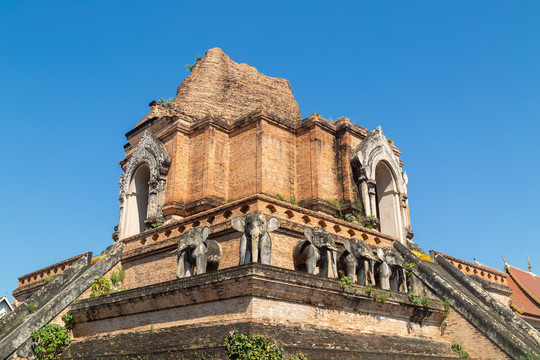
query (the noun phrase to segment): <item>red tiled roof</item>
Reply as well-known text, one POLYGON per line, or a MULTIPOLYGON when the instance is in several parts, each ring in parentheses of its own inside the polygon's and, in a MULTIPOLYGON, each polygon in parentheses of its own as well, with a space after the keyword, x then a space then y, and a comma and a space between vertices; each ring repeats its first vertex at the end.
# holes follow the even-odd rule
POLYGON ((540 277, 528 272, 523 271, 506 264, 505 269, 509 275, 508 282, 508 286, 513 290, 513 294, 511 296, 512 306, 521 316, 537 320, 540 320, 540 277))

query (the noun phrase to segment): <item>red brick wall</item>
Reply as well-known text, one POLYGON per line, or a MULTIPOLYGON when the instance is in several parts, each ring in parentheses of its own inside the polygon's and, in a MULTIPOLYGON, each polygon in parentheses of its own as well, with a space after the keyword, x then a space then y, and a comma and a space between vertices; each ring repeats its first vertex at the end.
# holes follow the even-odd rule
POLYGON ((442 338, 448 341, 450 344, 455 342, 460 343, 463 349, 469 353, 469 358, 477 360, 501 360, 506 359, 510 360, 502 350, 487 338, 457 312, 452 310, 446 320, 442 327, 442 338))
POLYGON ((247 196, 256 193, 257 179, 257 163, 256 159, 257 147, 257 123, 251 123, 232 132, 230 136, 230 156, 228 174, 229 172, 229 199, 236 200, 247 196))
POLYGON ((261 188, 261 192, 274 197, 278 192, 288 200, 295 194, 295 140, 294 135, 289 130, 275 124, 264 121, 262 120, 258 136, 261 144, 260 148, 261 155, 259 172, 262 181, 261 188))

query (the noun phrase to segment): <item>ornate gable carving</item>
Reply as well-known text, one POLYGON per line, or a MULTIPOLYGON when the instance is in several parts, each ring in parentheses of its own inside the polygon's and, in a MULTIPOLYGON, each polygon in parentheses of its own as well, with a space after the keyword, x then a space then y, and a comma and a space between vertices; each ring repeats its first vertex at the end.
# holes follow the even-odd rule
POLYGON ((162 210, 166 178, 171 163, 171 159, 167 152, 163 143, 153 135, 145 131, 133 154, 129 159, 125 173, 121 175, 119 182, 120 186, 120 192, 119 196, 120 204, 120 210, 119 223, 116 231, 114 237, 116 239, 125 237, 125 228, 127 212, 125 208, 128 189, 131 181, 136 170, 143 164, 149 167, 150 173, 147 215, 144 223, 148 226, 153 223, 164 221, 162 210))
POLYGON ((399 159, 394 153, 389 143, 380 126, 368 134, 358 146, 351 161, 353 167, 356 167, 360 174, 360 177, 365 177, 365 180, 375 181, 375 170, 378 163, 384 161, 392 171, 398 187, 402 193, 406 193, 406 176, 405 172, 401 170, 399 163, 399 159))
POLYGON ((381 216, 380 231, 397 237, 400 241, 405 242, 405 238, 411 233, 408 216, 407 179, 406 173, 400 168, 399 159, 395 154, 380 126, 368 134, 357 147, 351 161, 351 165, 356 178, 354 179, 361 195, 365 216, 381 216), (395 183, 395 188, 382 180, 382 184, 377 184, 377 165, 383 163, 395 183), (381 190, 378 186, 387 186, 386 190, 381 190), (385 210, 379 212, 381 205, 385 210))
POLYGON ((134 172, 140 165, 144 163, 149 167, 151 176, 151 182, 155 182, 158 184, 163 181, 163 190, 166 176, 169 170, 171 160, 163 143, 153 135, 146 131, 145 131, 133 154, 130 158, 125 173, 120 176, 120 195, 126 192, 134 172))

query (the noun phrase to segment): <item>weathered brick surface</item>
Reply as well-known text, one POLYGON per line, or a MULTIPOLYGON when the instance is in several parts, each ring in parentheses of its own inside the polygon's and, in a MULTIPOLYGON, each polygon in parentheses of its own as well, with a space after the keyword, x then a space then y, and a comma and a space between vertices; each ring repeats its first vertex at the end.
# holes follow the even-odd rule
POLYGON ((259 264, 252 264, 197 276, 129 290, 104 297, 85 300, 73 305, 72 310, 76 323, 74 331, 76 337, 85 337, 104 333, 141 330, 152 324, 156 328, 213 322, 248 321, 261 321, 273 323, 308 325, 354 333, 360 332, 365 333, 375 332, 404 336, 438 337, 443 307, 435 301, 429 308, 422 308, 422 314, 418 313, 418 309, 410 305, 406 295, 391 292, 386 302, 373 301, 373 297, 366 295, 362 286, 354 286, 345 292, 341 289, 337 280, 323 278, 259 264))
MULTIPOLYGON (((441 330, 443 307, 438 300, 425 308, 412 306, 406 295, 393 293, 386 302, 375 301, 359 285, 343 291, 337 281, 293 271, 292 248, 307 226, 321 226, 334 236, 338 247, 342 248, 344 238, 358 237, 373 246, 392 246, 395 238, 332 217, 338 209, 355 209, 358 193, 350 161, 354 151, 368 131, 344 118, 329 122, 315 113, 302 121, 287 80, 267 78, 248 65, 234 63, 218 49, 212 49, 178 90, 178 97, 170 108, 152 102, 152 112, 127 134, 126 157, 128 163, 145 129, 162 141, 172 161, 167 175, 163 212, 167 221, 164 226, 121 240, 125 247, 122 263, 126 270, 123 285, 129 290, 96 299, 88 299, 88 289, 72 307, 76 322, 74 333, 76 340, 64 354, 65 358, 200 358, 202 353, 218 359, 224 358, 223 339, 233 329, 249 333, 258 332, 274 336, 289 353, 302 351, 311 359, 445 359, 458 357, 450 348, 451 341, 461 342, 473 359, 507 359, 500 349, 457 313, 452 313, 441 330), (272 267, 253 264, 238 267, 240 233, 230 228, 230 218, 245 215, 249 212, 259 212, 280 218, 283 226, 272 234, 272 267), (222 248, 222 258, 218 271, 176 280, 176 255, 171 252, 184 232, 196 226, 210 226, 211 236, 222 248), (286 201, 272 199, 279 192, 286 201), (302 207, 289 204, 293 197, 302 207)), ((505 283, 500 274, 466 263, 458 263, 486 280, 505 283)), ((21 282, 19 292, 23 295, 40 287, 39 278, 48 274, 42 271, 21 282)), ((399 150, 391 145, 394 155, 399 156, 399 150)), ((58 315, 52 322, 61 322, 58 315)))
POLYGON ((165 281, 176 279, 176 256, 168 252, 170 251, 163 251, 147 256, 138 258, 131 261, 124 261, 122 262, 125 269, 125 277, 124 284, 129 289, 135 288, 146 285, 159 283, 165 281))
MULTIPOLYGON (((231 124, 223 123, 218 119, 206 118, 189 125, 181 124, 181 119, 163 125, 157 120, 148 124, 147 130, 153 133, 164 142, 172 161, 167 177, 164 215, 170 219, 173 214, 185 216, 216 206, 228 200, 237 200, 256 194, 265 194, 273 196, 279 193, 289 200, 294 196, 297 202, 308 202, 312 200, 345 203, 354 202, 356 195, 350 160, 355 147, 365 136, 366 130, 343 119, 333 122, 318 116, 311 116, 300 123, 289 122, 278 118, 273 114, 262 109, 231 124), (203 201, 209 204, 198 208, 192 204, 203 201), (210 204, 207 199, 213 199, 214 203, 210 204)), ((132 153, 140 138, 139 133, 130 135, 126 158, 132 153)), ((336 210, 331 207, 324 211, 333 215, 336 210)))
POLYGON ((369 244, 375 246, 392 246, 393 239, 372 230, 362 228, 354 224, 345 222, 319 212, 312 211, 264 196, 256 196, 250 200, 227 204, 213 210, 191 216, 180 222, 173 223, 124 240, 126 247, 122 262, 126 269, 126 283, 128 288, 140 287, 174 279, 176 270, 176 255, 171 253, 175 248, 182 233, 194 226, 210 226, 210 239, 216 240, 220 244, 222 251, 222 255, 219 270, 237 266, 239 262, 239 244, 242 234, 231 228, 230 219, 236 216, 245 217, 247 212, 261 212, 267 216, 276 216, 281 219, 282 227, 271 233, 272 243, 272 265, 288 269, 294 269, 292 254, 292 249, 296 241, 304 238, 304 226, 324 226, 330 234, 334 235, 338 247, 342 247, 343 238, 358 237, 363 239, 369 244))
POLYGON ((249 334, 263 334, 272 338, 279 345, 284 347, 286 358, 290 355, 301 352, 311 360, 355 360, 391 360, 434 359, 441 360, 458 358, 447 343, 430 339, 413 337, 402 337, 378 334, 350 334, 307 326, 288 326, 256 322, 240 322, 232 324, 211 324, 192 326, 181 326, 151 331, 149 327, 143 331, 108 335, 104 337, 93 337, 76 340, 61 354, 60 359, 131 359, 135 358, 156 359, 181 359, 200 360, 204 354, 205 359, 227 359, 224 343, 228 334, 234 330, 249 334))
POLYGON ((262 121, 258 135, 260 143, 260 169, 261 187, 260 192, 273 196, 279 193, 286 199, 290 200, 295 193, 295 138, 294 134, 284 127, 266 121, 262 121))
POLYGON ((451 343, 460 343, 463 349, 468 352, 471 359, 486 360, 504 360, 511 359, 504 354, 500 348, 488 339, 479 331, 458 313, 452 310, 450 314, 447 318, 444 327, 443 325, 442 338, 451 343))
POLYGON ((257 122, 254 121, 234 130, 230 136, 230 154, 229 167, 227 170, 229 174, 229 184, 228 195, 229 199, 235 200, 240 199, 251 194, 256 193, 257 189, 257 160, 256 156, 257 152, 257 122))
POLYGON ((197 62, 191 74, 178 86, 177 97, 172 105, 172 109, 180 113, 182 117, 190 120, 202 118, 210 114, 217 116, 229 122, 233 121, 241 114, 250 112, 259 107, 264 107, 281 117, 297 121, 301 119, 300 112, 288 81, 280 78, 273 78, 260 73, 253 67, 247 64, 239 64, 233 61, 219 48, 208 49, 205 58, 197 62))
POLYGON ((256 332, 273 336, 290 352, 300 351, 310 355, 310 359, 349 358, 387 359, 432 358, 442 359, 455 357, 448 342, 441 340, 439 328, 442 318, 443 305, 435 301, 429 308, 419 309, 410 305, 406 295, 394 293, 384 304, 364 294, 362 286, 354 286, 344 292, 340 289, 338 281, 258 264, 253 264, 222 271, 163 283, 79 302, 71 308, 75 318, 74 333, 76 340, 67 352, 73 358, 85 358, 89 356, 138 355, 160 358, 166 353, 177 355, 194 356, 189 350, 210 350, 210 354, 224 354, 222 345, 227 332, 234 329, 250 333, 256 332), (103 339, 112 340, 107 347, 103 339), (178 336, 173 342, 171 336, 178 336))
POLYGON ((318 197, 313 187, 313 183, 316 182, 317 171, 313 169, 316 164, 312 164, 311 147, 311 140, 312 134, 307 127, 299 130, 296 134, 296 158, 297 190, 297 200, 299 201, 312 199, 318 197))
MULTIPOLYGON (((205 182, 209 180, 205 175, 205 171, 208 164, 206 160, 207 156, 206 152, 207 148, 205 140, 206 136, 204 129, 199 129, 190 136, 189 151, 189 166, 188 175, 189 173, 188 181, 189 187, 187 202, 193 201, 193 199, 200 199, 206 196, 204 186, 205 182)), ((168 177, 174 177, 175 173, 167 176, 168 177)))

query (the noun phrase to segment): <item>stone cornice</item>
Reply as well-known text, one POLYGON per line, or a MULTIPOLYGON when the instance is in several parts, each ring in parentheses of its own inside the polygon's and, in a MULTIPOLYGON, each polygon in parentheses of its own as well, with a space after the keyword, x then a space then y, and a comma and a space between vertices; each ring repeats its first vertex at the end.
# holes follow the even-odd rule
MULTIPOLYGON (((242 127, 257 121, 263 120, 288 130, 294 133, 317 126, 331 133, 335 136, 342 136, 343 133, 348 132, 362 139, 368 134, 368 130, 361 126, 352 123, 347 119, 342 118, 332 121, 326 119, 318 115, 311 115, 299 122, 283 119, 263 109, 258 109, 248 114, 244 115, 229 123, 219 118, 210 115, 194 122, 186 123, 180 123, 181 117, 153 117, 126 133, 128 139, 140 133, 144 130, 162 121, 170 121, 171 125, 166 127, 155 134, 161 141, 175 131, 179 131, 186 134, 190 134, 207 126, 212 126, 225 132, 231 133, 242 127)), ((396 157, 401 155, 400 150, 393 143, 390 145, 396 157)), ((129 143, 124 146, 126 152, 134 145, 129 143)))
MULTIPOLYGON (((75 324, 81 324, 85 322, 128 316, 165 309, 195 305, 199 306, 213 302, 244 297, 256 297, 301 304, 307 304, 328 309, 344 310, 352 308, 359 308, 363 314, 384 315, 389 317, 407 320, 415 316, 418 309, 411 304, 406 294, 375 289, 372 291, 389 296, 384 303, 376 301, 364 291, 365 286, 353 285, 345 290, 341 288, 338 279, 331 279, 267 265, 254 263, 217 271, 119 292, 106 296, 81 300, 71 306, 71 310, 75 319, 75 324)), ((428 307, 423 309, 426 313, 421 321, 433 325, 442 323, 444 308, 441 302, 433 299, 428 307)))

